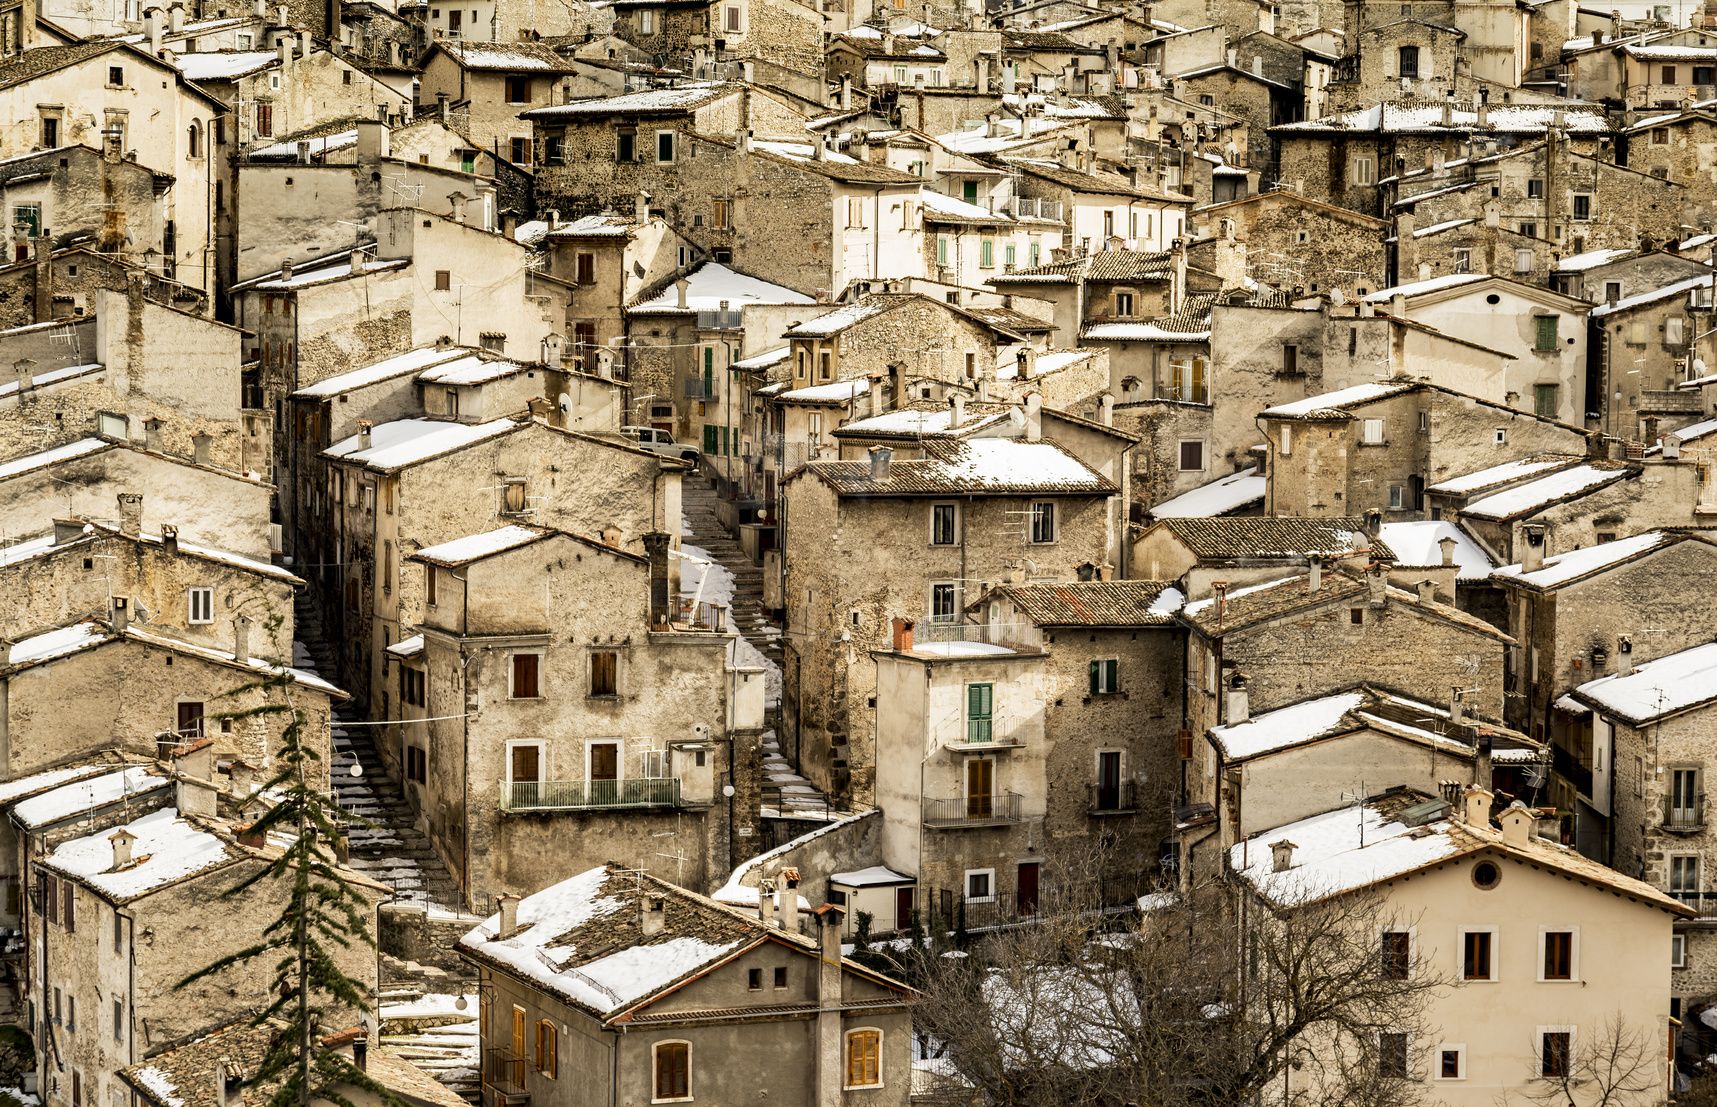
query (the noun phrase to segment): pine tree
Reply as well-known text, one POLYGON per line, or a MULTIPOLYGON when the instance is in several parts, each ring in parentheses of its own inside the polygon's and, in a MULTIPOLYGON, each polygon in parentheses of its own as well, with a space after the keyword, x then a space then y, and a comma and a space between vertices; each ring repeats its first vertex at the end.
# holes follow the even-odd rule
POLYGON ((364 1089, 395 1105, 402 1102, 344 1055, 319 1045, 326 1017, 361 1017, 372 1008, 365 984, 340 968, 338 954, 359 944, 374 946, 371 903, 339 872, 334 849, 342 834, 341 813, 326 787, 322 756, 306 741, 306 713, 293 702, 294 675, 283 665, 266 677, 229 695, 255 689, 262 694, 262 705, 226 714, 223 718, 285 718, 274 773, 256 788, 272 805, 251 826, 251 833, 290 838, 290 843, 277 858, 224 893, 226 898, 286 891, 285 907, 254 944, 216 961, 179 982, 181 988, 229 968, 273 959, 272 1001, 253 1016, 252 1023, 276 1028, 257 1071, 244 1077, 244 1086, 269 1089, 265 1107, 307 1107, 316 1098, 353 1107, 340 1085, 364 1089))

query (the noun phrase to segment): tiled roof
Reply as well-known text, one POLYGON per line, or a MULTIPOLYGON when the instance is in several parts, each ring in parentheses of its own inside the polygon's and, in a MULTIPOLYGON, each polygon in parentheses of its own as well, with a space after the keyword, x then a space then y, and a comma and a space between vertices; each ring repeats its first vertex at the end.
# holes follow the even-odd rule
POLYGON ((1057 184, 1077 192, 1104 195, 1123 195, 1191 204, 1192 196, 1143 188, 1117 174, 1100 171, 1087 172, 1070 168, 1050 159, 1018 156, 1005 156, 994 159, 1001 165, 1057 184))
POLYGON ((1207 560, 1301 558, 1312 555, 1345 557, 1368 551, 1375 559, 1394 560, 1394 555, 1380 539, 1367 534, 1364 520, 1356 517, 1316 518, 1290 517, 1213 517, 1209 518, 1169 518, 1158 524, 1173 533, 1196 558, 1207 560))
POLYGON ((1056 583, 1008 586, 996 589, 996 593, 1008 597, 1021 613, 1038 626, 1117 627, 1171 625, 1185 597, 1172 583, 1164 581, 1128 580, 1056 583))
POLYGON ((906 497, 956 495, 1112 495, 1117 486, 1051 441, 1028 442, 1011 439, 975 439, 946 442, 928 439, 923 443, 924 457, 891 462, 883 476, 875 477, 869 460, 811 462, 803 471, 817 477, 843 497, 906 497))
MULTIPOLYGON (((1182 610, 1182 620, 1203 634, 1214 636, 1247 628, 1286 615, 1369 596, 1369 583, 1354 575, 1337 571, 1324 571, 1319 589, 1309 589, 1309 576, 1303 572, 1275 581, 1229 591, 1224 602, 1211 597, 1188 603, 1182 610)), ((1441 602, 1423 603, 1415 593, 1386 586, 1388 604, 1409 610, 1417 609, 1432 617, 1507 643, 1513 640, 1489 624, 1441 602)))
POLYGON ((66 45, 46 46, 26 50, 0 65, 0 89, 16 85, 122 47, 118 42, 110 40, 103 41, 97 40, 66 45))
POLYGON ((993 284, 1009 281, 1033 282, 1048 279, 1058 282, 1082 277, 1089 281, 1107 282, 1168 281, 1173 275, 1173 255, 1170 251, 1148 252, 1124 250, 1103 250, 1073 260, 1014 270, 991 279, 993 284))

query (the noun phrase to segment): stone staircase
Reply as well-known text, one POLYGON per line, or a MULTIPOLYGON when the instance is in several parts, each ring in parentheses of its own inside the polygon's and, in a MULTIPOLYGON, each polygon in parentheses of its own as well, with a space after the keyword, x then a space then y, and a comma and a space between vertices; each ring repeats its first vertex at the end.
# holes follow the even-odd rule
MULTIPOLYGON (((456 886, 425 835, 415 826, 414 813, 395 782, 387 775, 374 742, 378 727, 351 725, 358 722, 348 704, 335 703, 331 725, 333 746, 331 771, 335 799, 343 810, 367 823, 354 823, 348 834, 351 868, 393 889, 396 899, 454 911, 461 900, 456 886), (362 771, 354 777, 354 764, 362 771)), ((339 678, 333 650, 325 636, 319 610, 301 592, 296 605, 295 664, 310 668, 338 684, 339 678)))
POLYGON ((380 998, 380 1042, 474 1103, 480 1100, 480 1033, 478 996, 467 992, 425 992, 411 985, 398 985, 385 989, 380 998))
POLYGON ((780 629, 765 615, 763 607, 763 569, 751 561, 737 541, 724 529, 717 514, 718 495, 707 479, 699 473, 684 481, 682 487, 682 514, 689 531, 684 537, 685 543, 703 549, 734 577, 733 619, 737 630, 768 660, 778 665, 781 659, 780 629))

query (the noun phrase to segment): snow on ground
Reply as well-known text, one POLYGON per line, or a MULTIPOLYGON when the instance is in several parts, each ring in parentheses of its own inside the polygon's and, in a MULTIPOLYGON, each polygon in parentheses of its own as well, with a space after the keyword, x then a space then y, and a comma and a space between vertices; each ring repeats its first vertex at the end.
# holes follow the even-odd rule
POLYGON ((765 673, 765 692, 766 706, 772 708, 779 706, 782 689, 781 669, 738 631, 732 609, 735 592, 734 575, 706 550, 689 544, 682 544, 681 593, 685 596, 694 596, 699 602, 725 605, 725 628, 736 634, 729 650, 729 665, 737 667, 762 669, 765 673))

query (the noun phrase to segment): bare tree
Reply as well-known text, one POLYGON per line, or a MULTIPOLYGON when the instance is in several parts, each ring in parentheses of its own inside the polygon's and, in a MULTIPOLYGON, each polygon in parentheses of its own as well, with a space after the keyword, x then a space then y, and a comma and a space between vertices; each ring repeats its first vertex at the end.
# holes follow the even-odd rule
POLYGON ((1036 922, 980 936, 967 952, 925 947, 912 974, 924 994, 917 1021, 988 1104, 1009 1107, 1144 1103, 1157 1107, 1213 1107, 1270 1098, 1278 1102, 1339 1107, 1403 1107, 1418 1101, 1421 1078, 1403 1044, 1428 1037, 1424 1014, 1433 994, 1448 983, 1424 966, 1397 966, 1382 953, 1381 932, 1411 925, 1390 915, 1378 898, 1361 891, 1278 913, 1231 883, 1212 885, 1184 894, 1147 897, 1148 910, 1118 915, 1093 898, 1092 883, 1064 870, 1048 882, 1036 922))
POLYGON ((1566 1053, 1559 1058, 1533 1057, 1533 1063, 1542 1074, 1524 1094, 1526 1101, 1546 1107, 1636 1107, 1663 1102, 1667 1089, 1668 1061, 1651 1030, 1631 1025, 1619 1011, 1590 1034, 1573 1038, 1566 1053))

